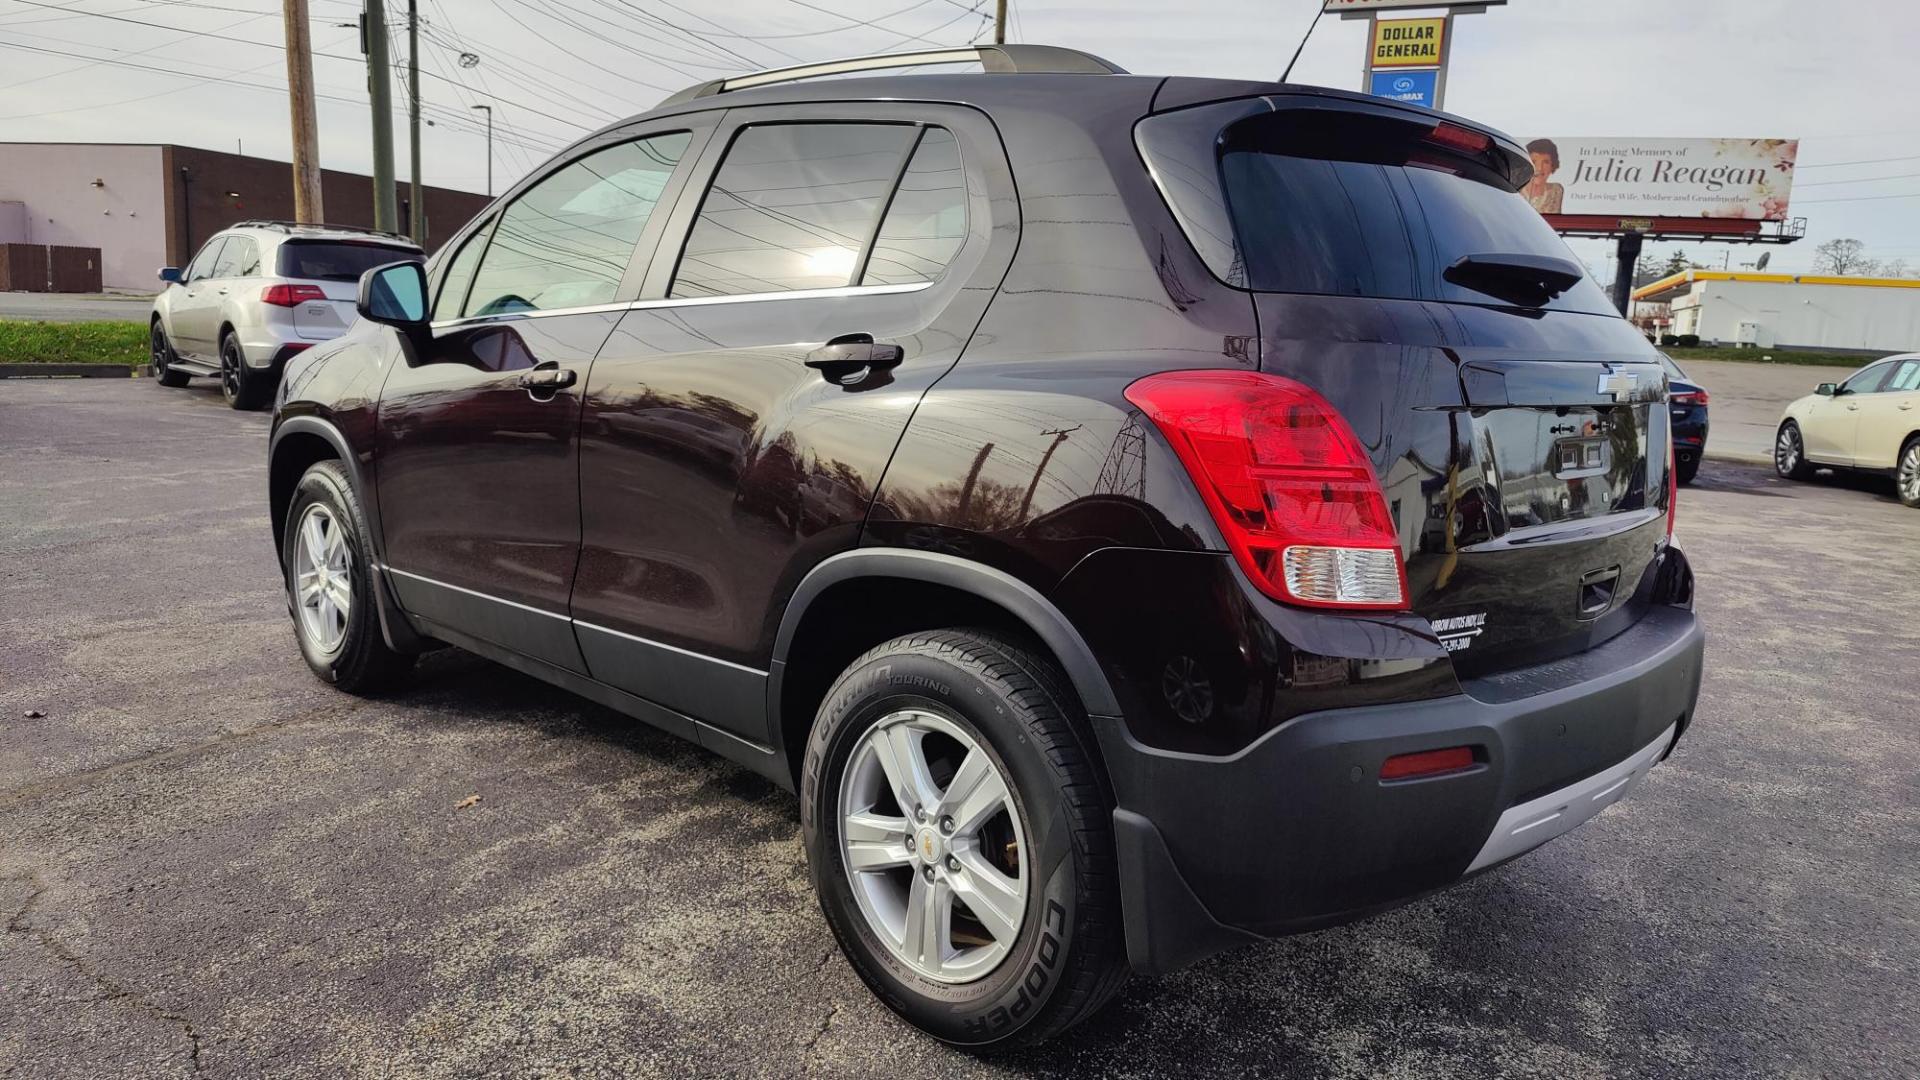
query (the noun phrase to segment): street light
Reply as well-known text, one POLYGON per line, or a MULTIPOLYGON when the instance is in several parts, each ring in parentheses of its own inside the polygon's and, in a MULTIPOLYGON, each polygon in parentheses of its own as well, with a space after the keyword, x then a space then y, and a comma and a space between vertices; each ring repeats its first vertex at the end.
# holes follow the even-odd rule
POLYGON ((489 105, 474 105, 469 108, 476 111, 485 111, 487 119, 486 134, 487 178, 487 196, 491 199, 493 183, 492 169, 493 163, 492 147, 493 133, 493 107, 489 105))

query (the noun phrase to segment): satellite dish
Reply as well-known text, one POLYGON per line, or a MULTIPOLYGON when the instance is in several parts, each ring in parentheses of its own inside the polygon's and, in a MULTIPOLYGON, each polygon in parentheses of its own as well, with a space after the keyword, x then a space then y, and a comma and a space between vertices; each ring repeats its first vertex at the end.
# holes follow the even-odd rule
POLYGON ((1771 251, 1761 253, 1754 264, 1754 268, 1758 271, 1764 271, 1767 267, 1770 261, 1771 251))

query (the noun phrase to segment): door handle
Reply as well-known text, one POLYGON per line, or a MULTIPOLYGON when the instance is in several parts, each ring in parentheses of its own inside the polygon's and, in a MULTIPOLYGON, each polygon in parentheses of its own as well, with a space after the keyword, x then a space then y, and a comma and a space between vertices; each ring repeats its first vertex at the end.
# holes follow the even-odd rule
POLYGON ((862 372, 888 369, 898 365, 904 357, 904 350, 896 344, 874 343, 871 335, 862 333, 843 335, 808 353, 804 362, 809 367, 821 372, 826 381, 839 385, 862 372))
POLYGON ((518 381, 518 385, 537 395, 554 393, 561 389, 574 385, 577 380, 577 374, 572 368, 562 368, 555 366, 539 366, 522 374, 518 381))
POLYGON ((1900 411, 1910 411, 1914 406, 1909 403, 1904 403, 1897 406, 1900 411))

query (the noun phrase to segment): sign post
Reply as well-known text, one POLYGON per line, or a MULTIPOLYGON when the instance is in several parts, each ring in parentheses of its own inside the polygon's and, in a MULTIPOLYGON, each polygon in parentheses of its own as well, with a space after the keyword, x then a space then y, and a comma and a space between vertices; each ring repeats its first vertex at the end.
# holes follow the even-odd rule
POLYGON ((1368 57, 1363 68, 1362 91, 1378 96, 1435 109, 1443 108, 1455 14, 1476 14, 1507 0, 1324 0, 1323 13, 1337 13, 1344 19, 1365 19, 1368 23, 1368 57), (1384 20, 1377 18, 1380 10, 1445 8, 1443 17, 1384 20))

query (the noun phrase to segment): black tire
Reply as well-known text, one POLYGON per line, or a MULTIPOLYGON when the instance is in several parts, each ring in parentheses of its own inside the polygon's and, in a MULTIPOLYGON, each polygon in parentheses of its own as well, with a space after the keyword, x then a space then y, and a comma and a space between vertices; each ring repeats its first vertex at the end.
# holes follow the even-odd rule
POLYGON ((162 387, 179 388, 187 386, 191 376, 184 372, 173 370, 171 365, 176 357, 160 320, 156 318, 150 324, 150 371, 162 387))
POLYGON ((1676 466, 1676 480, 1679 485, 1684 486, 1691 485, 1700 470, 1701 456, 1694 454, 1690 454, 1677 459, 1676 466))
POLYGON ((265 405, 272 389, 270 376, 253 370, 247 364, 236 336, 229 332, 221 336, 220 347, 221 384, 223 395, 231 408, 240 411, 256 411, 265 405))
POLYGON ((1807 460, 1802 435, 1795 421, 1787 420, 1778 429, 1774 451, 1774 463, 1777 475, 1785 479, 1800 481, 1809 480, 1814 476, 1815 468, 1807 460))
POLYGON ((852 967, 883 1002, 916 1026, 945 1042, 975 1051, 1011 1050, 1052 1037, 1095 1012, 1119 990, 1127 975, 1111 820, 1111 805, 1076 696, 1050 661, 989 631, 956 629, 919 633, 887 642, 855 660, 830 689, 815 720, 802 769, 802 823, 812 879, 828 923, 852 967), (1026 834, 1019 869, 1028 884, 1024 921, 1002 961, 973 982, 945 983, 927 978, 900 961, 880 939, 855 898, 840 844, 840 792, 852 751, 881 718, 904 708, 928 711, 957 725, 987 751, 1008 782, 1026 834))
POLYGON ((1895 478, 1897 496, 1902 504, 1910 508, 1920 509, 1920 434, 1909 438, 1896 461, 1895 478))
POLYGON ((381 692, 397 685, 413 666, 415 656, 395 651, 386 644, 379 625, 371 543, 361 505, 344 468, 335 460, 324 460, 310 467, 300 480, 290 502, 282 546, 283 579, 298 644, 307 663, 317 676, 346 692, 363 695, 381 692), (334 521, 347 524, 341 535, 351 556, 347 574, 351 599, 342 639, 331 650, 311 637, 299 614, 295 551, 301 525, 310 506, 321 504, 334 521))

